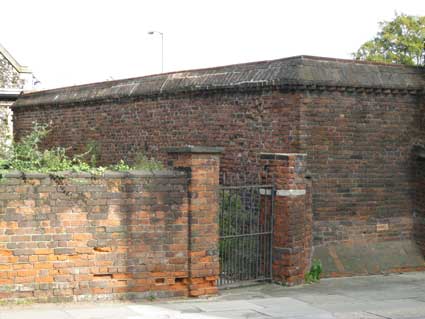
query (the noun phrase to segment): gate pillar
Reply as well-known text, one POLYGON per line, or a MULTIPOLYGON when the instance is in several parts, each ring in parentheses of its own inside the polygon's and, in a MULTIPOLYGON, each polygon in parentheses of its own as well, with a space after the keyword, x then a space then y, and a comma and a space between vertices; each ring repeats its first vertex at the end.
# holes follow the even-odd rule
POLYGON ((223 148, 217 147, 204 147, 187 146, 185 147, 167 148, 169 162, 170 166, 187 172, 188 176, 188 245, 187 249, 188 277, 187 282, 189 296, 199 296, 217 293, 217 283, 219 272, 218 231, 218 213, 219 207, 217 190, 219 183, 219 156, 223 152, 223 148))
POLYGON ((261 153, 260 157, 264 168, 264 177, 269 180, 273 177, 276 190, 274 208, 274 219, 272 251, 273 257, 273 281, 287 285, 295 285, 304 282, 304 276, 310 267, 312 248, 312 219, 311 196, 311 185, 310 181, 306 176, 306 154, 284 153, 261 153))

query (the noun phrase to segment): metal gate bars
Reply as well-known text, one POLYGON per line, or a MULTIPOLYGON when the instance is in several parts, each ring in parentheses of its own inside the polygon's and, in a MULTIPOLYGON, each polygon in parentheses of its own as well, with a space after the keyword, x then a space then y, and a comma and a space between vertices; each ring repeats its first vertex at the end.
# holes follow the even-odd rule
POLYGON ((274 185, 247 185, 229 186, 220 186, 219 193, 220 202, 219 221, 220 236, 219 239, 220 273, 218 284, 221 287, 229 287, 238 286, 255 281, 264 281, 271 280, 272 276, 272 247, 274 185))

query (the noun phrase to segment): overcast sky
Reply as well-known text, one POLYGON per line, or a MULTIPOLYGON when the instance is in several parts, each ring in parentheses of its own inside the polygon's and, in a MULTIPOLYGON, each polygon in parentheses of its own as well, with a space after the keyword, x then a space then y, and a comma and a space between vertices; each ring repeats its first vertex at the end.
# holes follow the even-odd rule
POLYGON ((161 36, 146 34, 150 29, 164 32, 164 72, 287 57, 301 54, 341 58, 351 58, 350 54, 377 33, 379 21, 392 19, 395 12, 417 15, 425 15, 425 0, 358 0, 354 1, 306 0, 226 0, 49 0, 0 0, 0 43, 23 65, 29 66, 45 88, 48 88, 161 73, 161 36))

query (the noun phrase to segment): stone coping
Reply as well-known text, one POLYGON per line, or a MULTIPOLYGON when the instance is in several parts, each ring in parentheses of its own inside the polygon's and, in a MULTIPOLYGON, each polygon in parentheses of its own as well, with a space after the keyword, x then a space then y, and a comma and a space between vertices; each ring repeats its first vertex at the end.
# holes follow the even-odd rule
POLYGON ((21 93, 22 91, 22 89, 16 89, 0 88, 0 100, 15 101, 21 93))
POLYGON ((198 146, 186 145, 188 146, 177 147, 173 147, 165 148, 164 150, 168 153, 187 153, 206 154, 220 154, 224 152, 224 148, 222 147, 214 147, 198 146))
POLYGON ((86 172, 73 172, 69 171, 59 172, 44 173, 30 172, 27 173, 18 171, 11 171, 6 173, 1 176, 4 178, 14 178, 37 179, 44 179, 53 177, 58 176, 66 178, 96 178, 100 179, 125 178, 140 178, 147 177, 151 178, 172 177, 179 177, 186 176, 185 172, 170 170, 157 170, 153 171, 143 170, 133 170, 129 171, 122 172, 112 171, 107 171, 100 175, 93 174, 86 172))
POLYGON ((344 88, 360 89, 361 93, 376 90, 381 93, 417 94, 417 91, 423 92, 425 85, 425 68, 399 65, 365 63, 358 61, 305 56, 297 56, 282 59, 224 66, 212 68, 165 73, 135 78, 95 83, 29 93, 20 96, 13 108, 49 105, 58 105, 84 103, 93 103, 99 101, 154 97, 180 93, 213 91, 222 90, 245 90, 262 89, 266 87, 293 90, 340 90, 349 92, 353 91, 344 88))

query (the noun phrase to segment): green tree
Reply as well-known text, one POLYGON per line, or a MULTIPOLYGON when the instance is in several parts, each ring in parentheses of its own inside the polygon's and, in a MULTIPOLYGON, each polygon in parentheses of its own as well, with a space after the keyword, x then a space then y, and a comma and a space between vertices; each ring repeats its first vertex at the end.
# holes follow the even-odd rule
POLYGON ((393 63, 409 65, 425 65, 425 16, 413 16, 396 13, 394 20, 390 21, 384 21, 379 23, 381 29, 375 37, 375 38, 363 44, 353 55, 355 59, 360 60, 379 62, 393 63))

